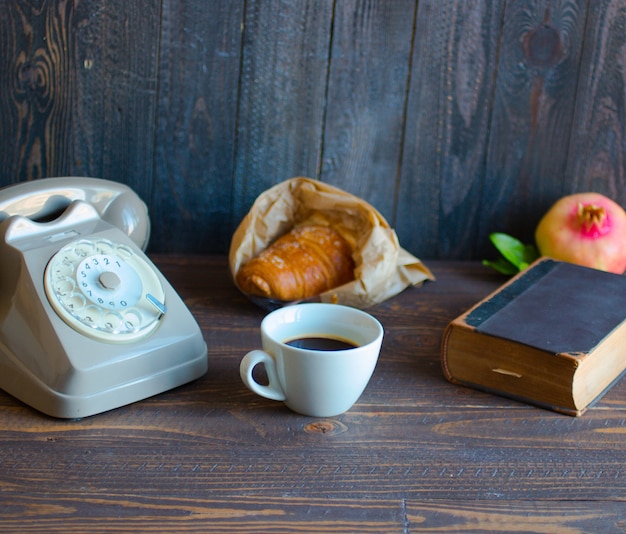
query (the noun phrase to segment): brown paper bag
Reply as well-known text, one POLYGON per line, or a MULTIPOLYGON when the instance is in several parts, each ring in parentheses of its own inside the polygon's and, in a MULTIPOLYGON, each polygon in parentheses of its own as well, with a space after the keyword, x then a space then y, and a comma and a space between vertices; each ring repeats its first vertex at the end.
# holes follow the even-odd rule
MULTIPOLYGON (((260 195, 233 235, 229 253, 229 265, 233 280, 240 266, 258 254, 276 239, 296 226, 305 222, 332 225, 348 242, 354 251, 355 271, 355 280, 321 294, 313 300, 338 303, 359 308, 366 308, 396 295, 409 286, 421 284, 424 280, 434 280, 434 276, 421 261, 400 247, 396 233, 378 211, 365 201, 342 190, 319 181, 301 177, 296 177, 277 184, 260 195)), ((250 296, 253 301, 263 307, 271 309, 288 303, 250 296)))

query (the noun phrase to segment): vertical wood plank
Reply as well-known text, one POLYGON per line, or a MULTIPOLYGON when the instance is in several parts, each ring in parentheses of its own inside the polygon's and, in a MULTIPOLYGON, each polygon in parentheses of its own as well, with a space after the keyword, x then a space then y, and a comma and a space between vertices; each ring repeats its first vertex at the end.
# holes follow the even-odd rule
POLYGON ((64 172, 71 164, 71 148, 67 134, 75 117, 73 99, 76 93, 76 66, 74 60, 75 41, 72 29, 74 11, 72 3, 43 2, 39 5, 23 2, 7 2, 2 4, 2 15, 0 19, 0 98, 1 121, 0 136, 0 167, 4 184, 26 180, 30 180, 64 172))
POLYGON ((490 124, 490 107, 493 91, 503 3, 483 0, 444 2, 432 0, 419 2, 406 123, 406 131, 395 223, 400 240, 407 249, 421 257, 430 258, 442 257, 455 258, 467 257, 472 253, 477 231, 476 225, 483 185, 484 163, 490 124))
POLYGON ((20 146, 19 135, 21 121, 19 111, 19 107, 29 105, 24 102, 24 82, 19 82, 17 65, 20 46, 20 42, 23 38, 18 29, 19 13, 13 5, 7 5, 3 11, 3 15, 0 19, 0 142, 4 148, 0 152, 0 187, 19 181, 19 173, 17 169, 22 166, 21 159, 18 155, 20 146))
POLYGON ((208 4, 196 2, 177 2, 166 0, 163 6, 157 131, 156 136, 156 166, 152 214, 159 223, 153 227, 152 246, 160 251, 173 251, 185 253, 222 253, 227 250, 229 242, 229 225, 232 203, 237 99, 244 1, 216 0, 208 4))
POLYGON ((265 189, 288 178, 299 175, 317 177, 320 157, 333 0, 308 1, 262 0, 248 0, 246 10, 237 135, 237 149, 234 182, 233 227, 237 226, 257 196, 265 189))
POLYGON ((1 97, 3 148, 0 167, 5 183, 62 175, 84 175, 97 176, 128 183, 145 198, 150 194, 153 166, 154 130, 160 0, 144 1, 141 6, 121 1, 86 0, 82 2, 6 2, 0 20, 2 40, 1 63, 3 71, 1 97))
POLYGON ((132 187, 146 202, 150 202, 154 165, 154 140, 158 70, 160 11, 160 0, 151 0, 140 5, 119 0, 88 0, 84 2, 75 2, 76 18, 74 26, 76 41, 72 56, 75 64, 76 90, 72 98, 73 121, 65 134, 70 140, 74 158, 65 174, 95 176, 125 183, 132 187))
POLYGON ((490 232, 503 231, 514 235, 526 242, 534 242, 534 228, 549 205, 569 187, 565 169, 578 79, 585 20, 587 15, 587 0, 527 0, 507 4, 505 15, 496 89, 494 99, 484 190, 478 222, 479 226, 477 249, 486 254, 490 249, 487 237, 490 232))
POLYGON ((480 258, 493 253, 487 234, 500 229, 530 242, 538 218, 560 194, 595 189, 626 205, 626 7, 622 0, 519 0, 508 2, 481 0, 341 0, 218 0, 210 2, 151 0, 138 4, 121 0, 42 1, 8 0, 1 5, 0 34, 0 185, 47 176, 72 174, 104 177, 129 184, 148 202, 153 220, 152 251, 224 253, 235 227, 261 191, 293 175, 308 175, 337 185, 371 201, 396 229, 403 245, 422 258, 480 258))
POLYGON ((121 0, 107 0, 103 5, 105 19, 102 37, 102 60, 104 64, 102 75, 105 81, 102 97, 103 119, 101 127, 102 133, 102 177, 127 183, 145 200, 149 202, 153 184, 155 133, 161 0, 150 0, 138 3, 121 0))
POLYGON ((346 0, 337 3, 335 9, 324 139, 323 160, 320 179, 347 190, 369 201, 390 221, 394 213, 395 191, 400 159, 414 19, 417 3, 413 0, 374 1, 346 0))
POLYGON ((621 0, 593 0, 588 15, 576 102, 576 107, 568 156, 566 193, 585 191, 596 191, 606 195, 626 207, 626 4, 621 0))
MULTIPOLYGON (((64 174, 82 176, 105 177, 103 159, 107 149, 104 145, 105 130, 104 126, 107 113, 105 106, 105 96, 111 89, 109 85, 109 66, 106 60, 106 35, 111 25, 103 0, 88 0, 76 4, 76 21, 74 28, 76 39, 76 48, 72 51, 76 64, 76 88, 71 109, 75 110, 72 126, 66 133, 70 138, 74 157, 69 169, 64 174)), ((127 179, 123 175, 116 179, 125 183, 127 179)))

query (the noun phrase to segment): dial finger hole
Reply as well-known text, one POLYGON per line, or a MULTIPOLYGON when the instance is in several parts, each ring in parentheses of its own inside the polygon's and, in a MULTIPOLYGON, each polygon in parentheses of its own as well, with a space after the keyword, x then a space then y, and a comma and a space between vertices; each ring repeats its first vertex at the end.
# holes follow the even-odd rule
POLYGON ((102 318, 102 310, 96 306, 88 305, 81 314, 81 318, 84 323, 94 327, 98 326, 101 322, 102 318))
POLYGON ((64 299, 64 303, 66 307, 70 310, 74 312, 81 310, 85 307, 86 300, 82 294, 77 293, 73 293, 66 299, 64 299))
POLYGON ((119 313, 109 312, 104 315, 103 321, 104 319, 104 327, 109 331, 114 332, 118 332, 122 327, 122 317, 119 313))
POLYGON ((130 258, 134 255, 133 251, 128 247, 124 245, 120 245, 116 247, 116 252, 123 260, 127 260, 130 258))
POLYGON ((74 273, 73 269, 70 267, 62 265, 56 265, 55 268, 54 275, 58 278, 63 278, 72 276, 74 273))
POLYGON ((111 241, 105 240, 100 240, 96 242, 95 246, 97 250, 100 254, 110 254, 115 250, 115 246, 111 241))
POLYGON ((73 280, 69 277, 65 277, 57 280, 55 284, 55 291, 62 296, 70 294, 75 288, 75 284, 73 280))
POLYGON ((130 331, 134 331, 138 329, 141 325, 141 317, 139 313, 134 311, 129 311, 123 314, 123 326, 126 330, 130 331))
POLYGON ((80 258, 84 258, 94 253, 95 248, 93 243, 89 241, 81 241, 76 244, 73 251, 76 256, 80 258))
POLYGON ((75 268, 75 263, 69 256, 65 255, 62 260, 55 263, 56 268, 58 273, 65 274, 70 274, 74 272, 75 268))

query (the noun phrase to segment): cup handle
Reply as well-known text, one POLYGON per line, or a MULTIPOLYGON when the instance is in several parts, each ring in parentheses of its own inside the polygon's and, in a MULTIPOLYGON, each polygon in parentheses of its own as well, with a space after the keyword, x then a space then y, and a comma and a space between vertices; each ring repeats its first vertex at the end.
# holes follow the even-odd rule
POLYGON ((286 399, 279 382, 274 359, 268 354, 261 350, 253 350, 246 354, 240 363, 240 375, 243 382, 250 390, 259 395, 273 400, 282 401, 286 399), (270 385, 262 385, 255 381, 252 375, 254 368, 259 364, 264 364, 270 385))

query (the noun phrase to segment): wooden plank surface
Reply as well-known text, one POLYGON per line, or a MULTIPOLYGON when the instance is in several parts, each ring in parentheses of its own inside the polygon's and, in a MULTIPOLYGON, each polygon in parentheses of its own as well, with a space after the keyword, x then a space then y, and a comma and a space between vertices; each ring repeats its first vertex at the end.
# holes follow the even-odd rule
MULTIPOLYGON (((155 153, 155 130, 156 126, 161 0, 150 0, 141 4, 117 0, 96 6, 104 18, 103 33, 98 36, 101 40, 103 68, 90 76, 100 76, 102 100, 99 104, 102 122, 93 121, 92 128, 103 136, 95 140, 101 144, 102 156, 102 170, 98 175, 107 179, 124 181, 147 201, 151 200, 150 194, 153 189, 155 153)), ((94 6, 84 14, 88 21, 94 14, 94 6)))
POLYGON ((120 1, 86 0, 65 2, 6 0, 0 24, 0 186, 44 177, 70 174, 101 177, 127 183, 145 199, 155 222, 150 248, 152 252, 226 253, 233 231, 260 192, 292 176, 305 175, 343 188, 374 204, 396 230, 403 246, 421 259, 480 259, 494 253, 487 236, 496 229, 530 242, 539 217, 560 194, 593 189, 626 204, 624 61, 626 10, 623 0, 529 0, 510 2, 439 0, 350 0, 190 1, 152 0, 139 4, 120 1))
POLYGON ((158 37, 160 9, 158 1, 143 2, 141 7, 122 1, 105 2, 92 0, 85 4, 69 2, 36 4, 20 2, 5 2, 0 22, 4 43, 1 62, 3 75, 1 116, 3 184, 51 176, 76 175, 96 176, 124 182, 133 187, 143 198, 150 199, 154 158, 154 131, 156 104, 158 37))
POLYGON ((417 255, 432 257, 430 251, 437 250, 438 257, 461 258, 471 257, 477 237, 478 226, 467 223, 478 219, 482 205, 481 197, 485 179, 485 157, 492 118, 490 104, 493 98, 503 3, 485 1, 471 2, 439 2, 434 0, 419 3, 409 91, 402 165, 397 202, 397 213, 394 223, 401 241, 406 248, 417 255))
POLYGON ((234 197, 231 217, 234 230, 259 194, 273 185, 295 176, 317 177, 321 157, 323 124, 333 2, 326 0, 315 2, 286 2, 279 0, 255 0, 247 2, 245 19, 241 69, 235 168, 232 184, 234 197))
POLYGON ((250 303, 230 282, 224 257, 156 256, 156 262, 187 303, 203 329, 209 349, 208 375, 190 384, 137 403, 82 420, 68 421, 44 417, 0 391, 0 525, 8 531, 89 532, 137 531, 268 532, 349 532, 504 531, 514 525, 517 532, 620 532, 626 520, 626 381, 619 382, 599 403, 578 419, 446 383, 439 367, 439 345, 445 324, 503 283, 503 277, 473 262, 428 262, 438 280, 412 289, 369 310, 384 324, 385 336, 378 366, 363 396, 351 410, 337 417, 320 419, 296 415, 278 403, 254 395, 240 382, 238 364, 244 353, 260 345, 259 324, 264 312, 250 303))
MULTIPOLYGON (((585 0, 532 1, 507 3, 504 15, 498 65, 498 74, 494 96, 492 118, 481 209, 477 221, 480 235, 505 230, 528 243, 533 242, 533 232, 537 222, 554 201, 571 189, 565 171, 578 82, 584 30, 588 6, 585 0)), ((484 242, 478 247, 484 251, 488 245, 484 242)))
POLYGON ((161 40, 155 177, 151 199, 152 211, 160 224, 154 225, 152 242, 165 244, 165 250, 191 252, 217 252, 227 250, 230 236, 227 230, 231 215, 234 191, 231 185, 234 172, 241 47, 244 10, 244 2, 225 0, 212 2, 210 11, 204 3, 165 2, 161 20, 161 40))
POLYGON ((626 109, 624 97, 626 93, 626 57, 624 50, 626 35, 626 4, 619 0, 604 0, 593 3, 593 7, 589 9, 576 100, 577 104, 574 117, 566 174, 568 181, 568 192, 585 191, 597 191, 615 199, 621 206, 626 206, 626 162, 624 156, 624 148, 626 144, 626 109))
POLYGON ((363 2, 351 0, 336 3, 333 28, 323 142, 323 157, 320 179, 347 190, 373 204, 390 222, 394 218, 403 133, 416 5, 413 0, 363 2))
POLYGON ((73 55, 77 43, 72 30, 74 11, 71 4, 64 4, 56 10, 38 9, 27 3, 9 3, 3 5, 2 26, 2 86, 0 92, 2 115, 2 167, 4 184, 20 181, 25 177, 38 178, 61 172, 68 167, 73 149, 70 138, 66 135, 77 111, 73 98, 77 93, 77 71, 83 67, 77 64, 73 55))

